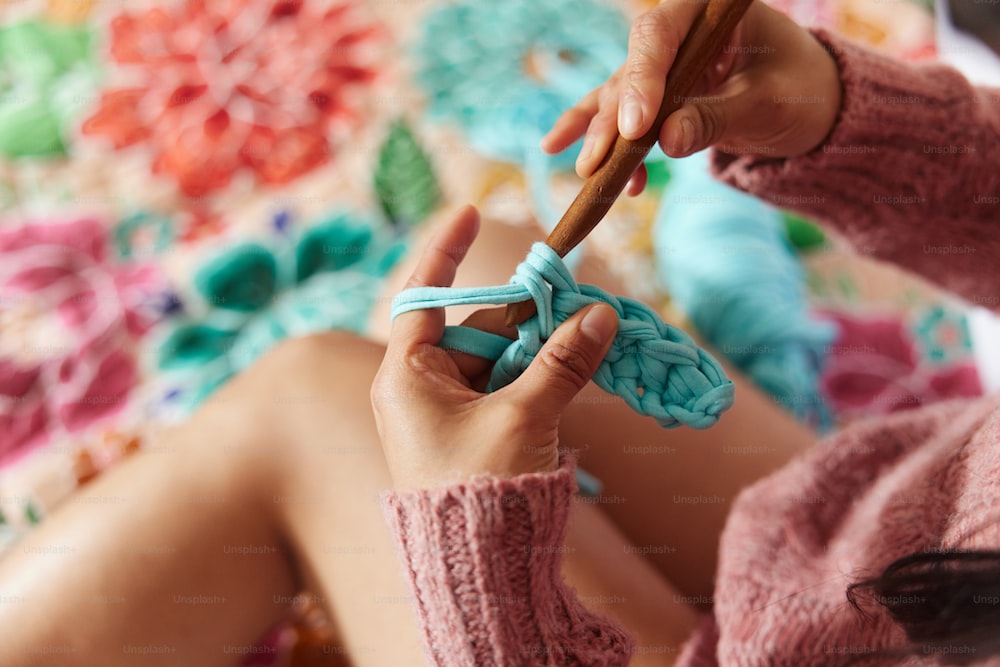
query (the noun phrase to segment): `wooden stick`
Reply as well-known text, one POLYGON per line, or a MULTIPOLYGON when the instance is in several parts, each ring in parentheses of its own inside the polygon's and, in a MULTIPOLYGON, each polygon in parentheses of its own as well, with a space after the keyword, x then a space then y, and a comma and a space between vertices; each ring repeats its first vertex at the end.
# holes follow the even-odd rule
MULTIPOLYGON (((716 58, 753 0, 708 0, 679 49, 666 80, 664 96, 657 116, 650 130, 638 140, 628 140, 619 135, 610 151, 597 169, 586 181, 581 190, 546 241, 562 258, 584 239, 603 218, 626 186, 631 176, 657 141, 661 128, 667 117, 680 108, 700 78, 716 58)), ((505 321, 508 326, 516 326, 536 313, 535 303, 531 300, 508 305, 505 321)))

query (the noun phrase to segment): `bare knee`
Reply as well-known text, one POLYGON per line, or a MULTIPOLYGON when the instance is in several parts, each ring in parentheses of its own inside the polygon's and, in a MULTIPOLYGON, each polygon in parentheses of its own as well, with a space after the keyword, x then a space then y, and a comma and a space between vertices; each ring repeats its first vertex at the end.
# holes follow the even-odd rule
POLYGON ((321 434, 331 438, 347 437, 360 425, 366 425, 373 420, 369 398, 369 389, 384 354, 383 346, 351 333, 334 331, 290 339, 282 342, 260 360, 255 368, 251 370, 254 402, 261 416, 266 415, 272 422, 283 447, 290 448, 295 442, 314 441, 321 434))
POLYGON ((371 497, 390 483, 369 397, 371 383, 384 355, 384 348, 358 336, 343 332, 328 332, 285 341, 261 361, 257 381, 262 385, 256 392, 261 414, 268 414, 276 435, 273 441, 272 468, 280 486, 273 496, 294 500, 277 504, 281 522, 293 531, 316 512, 335 524, 349 520, 341 513, 356 506, 359 498, 371 497))
POLYGON ((383 346, 350 332, 342 331, 329 331, 284 340, 262 357, 253 371, 269 392, 276 395, 291 390, 328 392, 337 390, 350 381, 361 381, 367 374, 369 384, 384 354, 383 346))

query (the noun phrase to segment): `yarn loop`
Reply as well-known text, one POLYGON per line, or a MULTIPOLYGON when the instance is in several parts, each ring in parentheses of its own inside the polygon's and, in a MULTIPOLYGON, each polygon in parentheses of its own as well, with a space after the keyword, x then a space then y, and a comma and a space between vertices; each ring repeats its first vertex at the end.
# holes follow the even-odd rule
POLYGON ((593 303, 604 302, 615 308, 619 318, 618 334, 593 377, 594 382, 607 392, 620 396, 636 412, 653 418, 666 429, 682 425, 701 429, 711 427, 733 403, 734 387, 717 361, 700 347, 683 331, 664 322, 655 311, 635 299, 614 296, 592 285, 578 284, 558 254, 544 243, 535 243, 525 260, 519 265, 509 284, 501 286, 468 288, 422 287, 402 291, 393 301, 392 318, 413 310, 462 305, 502 305, 533 299, 539 313, 518 326, 518 339, 513 341, 499 335, 459 326, 447 326, 439 345, 495 361, 487 391, 494 391, 512 382, 527 368, 557 327, 579 310, 593 303))

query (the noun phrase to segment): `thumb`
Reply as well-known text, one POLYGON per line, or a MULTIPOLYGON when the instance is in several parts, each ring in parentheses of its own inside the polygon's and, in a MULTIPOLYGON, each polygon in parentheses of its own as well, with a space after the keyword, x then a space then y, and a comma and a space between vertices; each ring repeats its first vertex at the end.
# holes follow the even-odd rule
POLYGON ((770 145, 776 135, 787 130, 787 120, 776 113, 761 113, 761 108, 767 108, 773 92, 766 82, 749 77, 738 80, 730 79, 708 96, 690 98, 686 104, 668 117, 661 128, 659 139, 662 147, 669 156, 677 158, 684 157, 719 144, 720 148, 737 147, 743 152, 769 154, 775 150, 770 145))
POLYGON ((669 116, 663 125, 660 134, 661 146, 669 156, 677 158, 684 157, 703 150, 719 142, 725 137, 731 110, 727 106, 728 101, 717 98, 693 98, 691 102, 669 116))
POLYGON ((609 349, 618 327, 617 312, 608 304, 597 304, 579 312, 557 328, 528 368, 510 387, 516 391, 516 400, 537 413, 559 415, 582 388, 588 383, 609 349))

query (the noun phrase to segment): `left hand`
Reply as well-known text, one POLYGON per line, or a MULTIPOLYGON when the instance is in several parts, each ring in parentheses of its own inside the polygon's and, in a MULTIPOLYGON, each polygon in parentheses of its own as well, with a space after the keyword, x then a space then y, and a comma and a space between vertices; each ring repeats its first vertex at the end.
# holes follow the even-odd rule
MULTIPOLYGON (((711 147, 736 155, 758 155, 769 158, 795 157, 816 149, 831 133, 841 108, 842 96, 840 75, 835 59, 811 33, 780 12, 759 1, 752 4, 720 53, 679 109, 673 112, 657 131, 660 144, 666 154, 677 159, 711 147)), ((580 136, 586 136, 575 168, 579 176, 587 179, 603 161, 619 134, 635 141, 652 128, 663 98, 666 79, 681 45, 705 4, 688 0, 663 0, 638 18, 631 27, 627 62, 603 84, 565 112, 542 140, 542 149, 555 154, 572 145, 580 136)), ((636 195, 645 187, 646 171, 641 165, 628 185, 627 194, 636 195)))
MULTIPOLYGON (((420 310, 402 314, 393 322, 386 354, 370 391, 379 435, 396 489, 430 488, 461 483, 479 475, 510 477, 525 473, 552 471, 558 466, 558 430, 561 413, 593 375, 610 346, 617 329, 617 314, 608 304, 598 304, 579 311, 556 330, 527 369, 514 383, 488 395, 475 390, 490 369, 490 362, 436 347, 445 328, 444 309, 420 310)), ((472 207, 463 208, 430 242, 406 287, 451 285, 457 269, 478 232, 478 215, 472 207)), ((480 328, 497 328, 482 311, 469 320, 480 328)))

